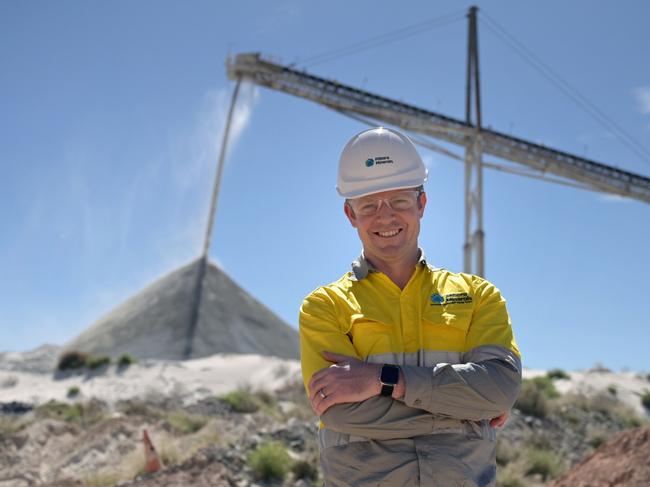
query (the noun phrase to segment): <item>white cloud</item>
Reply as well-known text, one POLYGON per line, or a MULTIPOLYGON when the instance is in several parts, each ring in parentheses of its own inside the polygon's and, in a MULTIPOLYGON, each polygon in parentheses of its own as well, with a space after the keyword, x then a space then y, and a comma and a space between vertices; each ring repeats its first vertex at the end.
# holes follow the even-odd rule
POLYGON ((641 86, 633 89, 632 92, 635 97, 637 102, 637 106, 640 112, 646 115, 650 114, 650 86, 641 86))
POLYGON ((631 201, 629 198, 620 195, 614 194, 601 194, 599 197, 601 201, 609 203, 627 203, 631 201))
MULTIPOLYGON (((162 252, 167 263, 178 265, 199 254, 202 248, 212 189, 217 168, 217 162, 220 151, 234 87, 209 91, 205 94, 194 123, 189 129, 178 135, 172 140, 169 154, 164 157, 170 157, 169 164, 172 174, 173 199, 179 203, 175 207, 174 214, 170 215, 168 228, 174 228, 174 232, 167 232, 169 237, 162 252)), ((244 81, 241 86, 233 114, 225 163, 227 168, 231 155, 249 124, 252 117, 253 109, 260 97, 259 88, 244 81)))
MULTIPOLYGON (((232 96, 232 89, 220 89, 208 92, 204 97, 196 122, 191 129, 175 138, 172 142, 171 156, 175 165, 174 172, 175 179, 181 190, 192 188, 209 174, 213 174, 222 141, 232 96)), ((241 86, 234 112, 228 144, 228 153, 231 153, 251 119, 253 108, 260 96, 258 87, 244 81, 241 86)))

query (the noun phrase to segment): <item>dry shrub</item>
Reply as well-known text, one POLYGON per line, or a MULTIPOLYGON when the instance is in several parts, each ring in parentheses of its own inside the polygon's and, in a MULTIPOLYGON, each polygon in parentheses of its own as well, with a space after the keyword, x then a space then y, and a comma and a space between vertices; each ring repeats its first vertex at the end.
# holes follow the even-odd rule
POLYGON ((89 358, 89 354, 80 351, 72 350, 63 353, 60 357, 57 364, 57 370, 62 371, 71 370, 75 370, 80 369, 85 367, 88 359, 89 358))
POLYGON ((282 482, 285 478, 292 465, 292 460, 286 450, 280 443, 274 442, 268 442, 261 445, 248 455, 248 464, 257 480, 268 482, 276 481, 282 482))
POLYGON ((526 467, 525 472, 526 475, 533 475, 537 474, 541 476, 544 481, 554 478, 561 474, 564 469, 564 464, 561 458, 554 452, 550 450, 540 449, 529 447, 523 453, 526 467))

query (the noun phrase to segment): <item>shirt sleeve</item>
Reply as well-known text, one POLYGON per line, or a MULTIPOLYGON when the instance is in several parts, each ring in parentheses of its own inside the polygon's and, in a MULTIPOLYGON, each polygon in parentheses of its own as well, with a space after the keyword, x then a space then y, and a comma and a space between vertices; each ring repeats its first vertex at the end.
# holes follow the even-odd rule
POLYGON ((515 341, 505 302, 498 289, 486 280, 476 276, 471 276, 476 304, 467 334, 466 341, 460 364, 439 363, 432 367, 403 366, 406 390, 404 400, 408 406, 419 408, 434 414, 440 414, 459 419, 478 420, 494 418, 514 405, 520 389, 522 368, 520 354, 515 341))
MULTIPOLYGON (((379 440, 385 439, 408 438, 432 432, 434 428, 434 418, 429 412, 408 406, 389 397, 375 396, 364 401, 353 403, 338 404, 329 408, 321 417, 321 426, 343 433, 379 440)), ((314 373, 331 365, 321 354, 325 350, 361 359, 349 338, 342 328, 343 320, 337 315, 335 303, 322 287, 305 299, 300 310, 299 323, 300 327, 301 369, 305 389, 309 395, 309 382, 314 373)))

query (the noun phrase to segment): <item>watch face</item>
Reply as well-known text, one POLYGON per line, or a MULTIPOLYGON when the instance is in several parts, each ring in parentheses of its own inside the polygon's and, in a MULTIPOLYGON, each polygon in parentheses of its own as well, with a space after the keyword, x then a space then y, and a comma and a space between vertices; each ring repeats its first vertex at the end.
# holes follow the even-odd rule
POLYGON ((380 381, 383 384, 393 385, 397 384, 399 377, 399 367, 392 365, 384 365, 381 370, 380 381))

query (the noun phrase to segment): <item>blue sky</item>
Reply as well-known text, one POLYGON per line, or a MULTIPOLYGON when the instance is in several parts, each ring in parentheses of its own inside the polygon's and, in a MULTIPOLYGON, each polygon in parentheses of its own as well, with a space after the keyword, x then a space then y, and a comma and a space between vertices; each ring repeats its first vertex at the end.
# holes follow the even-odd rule
MULTIPOLYGON (((44 343, 64 343, 146 284, 196 257, 200 251, 219 145, 233 84, 225 76, 227 55, 257 50, 283 63, 296 62, 431 18, 464 10, 471 4, 451 1, 398 3, 378 1, 312 3, 292 0, 272 2, 143 1, 137 2, 1 2, 0 7, 0 160, 3 168, 0 183, 0 350, 27 350, 44 343)), ((526 367, 580 369, 600 363, 613 369, 649 370, 650 319, 647 311, 648 247, 650 240, 649 205, 487 170, 485 180, 486 275, 506 296, 526 367)), ((294 327, 301 299, 319 285, 340 277, 361 247, 345 218, 334 188, 338 155, 348 138, 366 127, 316 104, 265 89, 245 85, 238 104, 233 142, 226 166, 210 255, 240 284, 294 327)), ((640 0, 621 3, 578 1, 478 2, 480 10, 496 21, 650 151, 650 65, 648 61, 650 4, 640 0)), ((650 163, 631 151, 527 64, 481 22, 479 26, 484 124, 498 130, 649 176, 650 163)), ((460 118, 464 116, 466 23, 464 19, 379 47, 308 67, 309 72, 460 118)), ((463 212, 461 163, 422 149, 430 171, 429 204, 422 225, 421 243, 434 265, 462 271, 463 212)))

